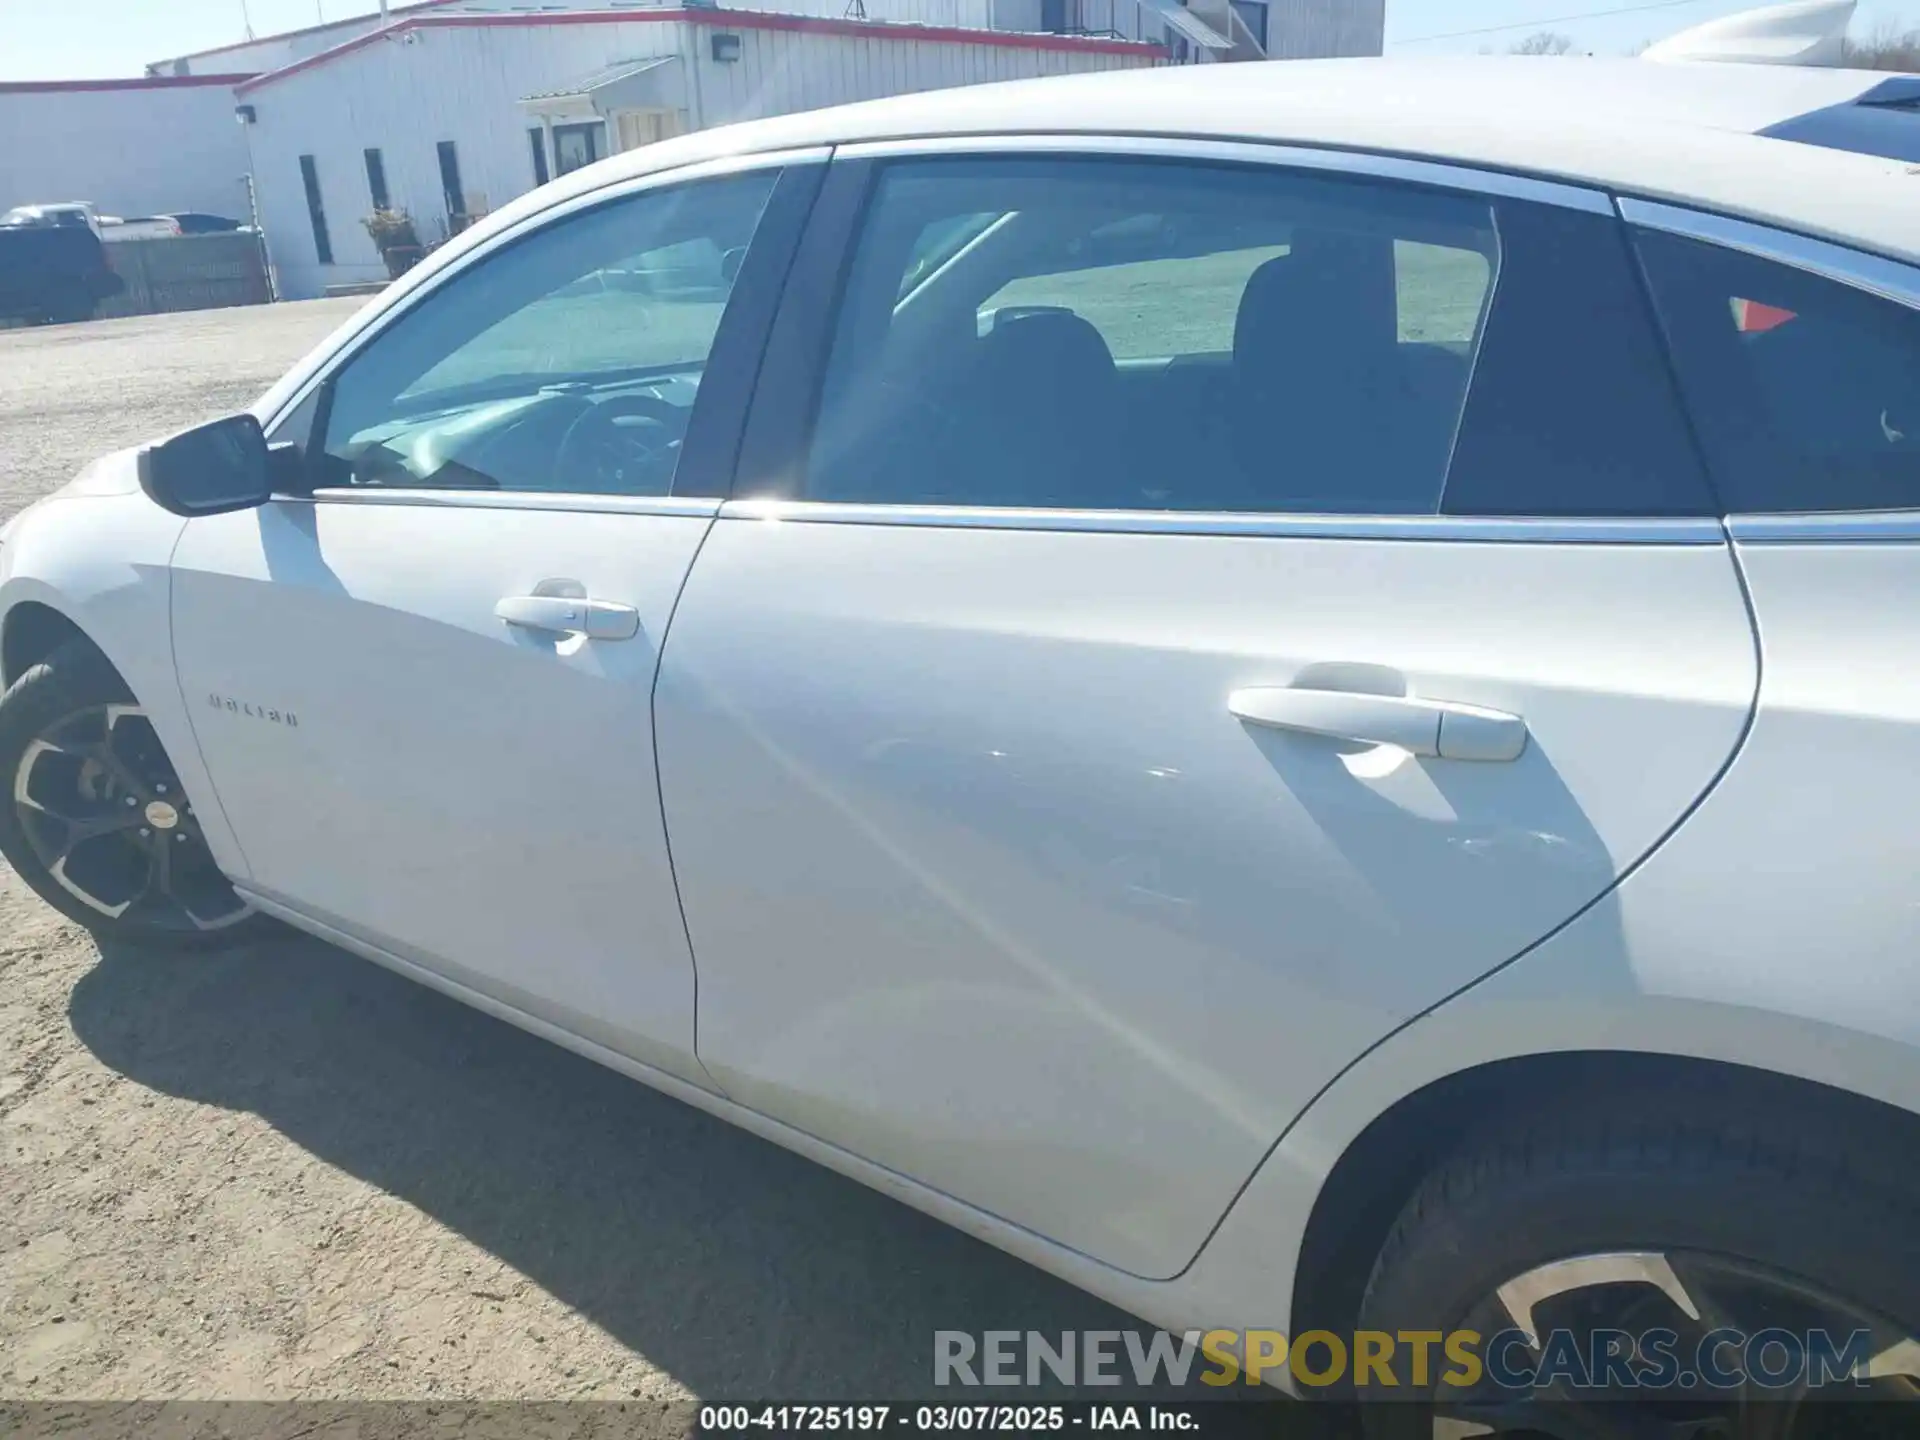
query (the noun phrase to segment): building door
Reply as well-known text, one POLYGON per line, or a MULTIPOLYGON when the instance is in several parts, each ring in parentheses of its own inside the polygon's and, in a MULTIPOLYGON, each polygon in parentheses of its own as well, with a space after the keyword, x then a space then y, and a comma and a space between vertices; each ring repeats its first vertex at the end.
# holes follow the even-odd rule
POLYGON ((591 122, 553 126, 553 135, 555 167, 557 174, 564 175, 601 159, 605 154, 605 122, 596 120, 591 122))

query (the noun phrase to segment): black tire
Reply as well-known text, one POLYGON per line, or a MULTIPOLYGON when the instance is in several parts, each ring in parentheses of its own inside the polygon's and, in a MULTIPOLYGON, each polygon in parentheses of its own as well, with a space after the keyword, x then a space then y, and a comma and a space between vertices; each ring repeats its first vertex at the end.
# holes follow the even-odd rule
MULTIPOLYGON (((1875 1335, 1920 1336, 1920 1193, 1909 1125, 1847 1102, 1809 1104, 1804 1092, 1742 1077, 1597 1097, 1589 1103, 1515 1119, 1480 1133, 1429 1175, 1406 1205, 1377 1257, 1355 1328, 1387 1332, 1470 1329, 1469 1317, 1511 1313, 1486 1304, 1508 1282, 1570 1258, 1643 1253, 1670 1257, 1681 1286, 1709 1297, 1695 1302, 1707 1317, 1765 1329, 1765 1313, 1812 1315, 1829 1299, 1843 1302, 1830 1313, 1872 1316, 1875 1335), (1731 1274, 1740 1303, 1714 1296, 1731 1274), (1759 1301, 1778 1280, 1780 1297, 1771 1313, 1759 1301), (1736 1314, 1744 1304, 1759 1320, 1736 1314)), ((1380 1406, 1368 1428, 1376 1434, 1432 1433, 1402 1406, 1380 1406)), ((1625 1303, 1635 1285, 1571 1292, 1584 1303, 1625 1303)), ((1895 1386, 1896 1398, 1920 1398, 1920 1388, 1895 1386)), ((1541 1332, 1556 1320, 1535 1316, 1541 1332)))
MULTIPOLYGON (((60 880, 47 859, 48 835, 32 833, 35 819, 16 799, 20 788, 37 780, 38 772, 29 764, 30 781, 21 781, 22 767, 36 748, 44 751, 46 738, 106 708, 137 705, 122 677, 92 645, 74 640, 23 673, 0 697, 0 779, 6 787, 0 798, 0 852, 24 881, 52 907, 89 929, 102 941, 179 950, 211 950, 252 942, 271 930, 273 922, 251 909, 231 920, 219 897, 222 892, 237 905, 199 839, 190 804, 175 780, 171 791, 183 808, 171 823, 181 856, 177 872, 170 852, 168 876, 192 884, 196 900, 218 928, 205 928, 184 908, 179 921, 169 925, 159 895, 149 908, 143 899, 118 917, 84 900, 60 880)), ((137 863, 147 863, 156 830, 149 829, 143 842, 138 831, 125 831, 126 844, 136 847, 129 857, 116 850, 106 858, 129 876, 137 863)), ((137 738, 153 769, 171 775, 171 767, 150 730, 137 738)), ((142 814, 136 799, 127 800, 129 821, 142 814)), ((69 761, 64 751, 55 751, 54 759, 77 767, 88 762, 69 761)), ((113 834, 88 843, 117 843, 124 837, 113 834)), ((58 836, 65 821, 42 822, 58 836)), ((34 765, 47 758, 36 753, 34 765)))

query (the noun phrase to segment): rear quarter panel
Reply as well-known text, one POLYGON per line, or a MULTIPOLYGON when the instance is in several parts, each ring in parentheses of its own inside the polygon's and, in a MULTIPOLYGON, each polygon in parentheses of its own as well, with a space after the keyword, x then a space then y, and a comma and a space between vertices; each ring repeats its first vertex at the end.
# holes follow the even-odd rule
POLYGON ((1920 542, 1825 543, 1747 538, 1736 546, 1761 637, 1762 675, 1755 725, 1724 778, 1674 836, 1611 894, 1529 953, 1392 1035, 1346 1070, 1288 1130, 1178 1285, 1181 1310, 1214 1325, 1285 1327, 1296 1262, 1313 1205, 1338 1160, 1374 1119, 1428 1084, 1494 1061, 1563 1051, 1631 1051, 1720 1061, 1816 1082, 1920 1114, 1920 628, 1920 542))

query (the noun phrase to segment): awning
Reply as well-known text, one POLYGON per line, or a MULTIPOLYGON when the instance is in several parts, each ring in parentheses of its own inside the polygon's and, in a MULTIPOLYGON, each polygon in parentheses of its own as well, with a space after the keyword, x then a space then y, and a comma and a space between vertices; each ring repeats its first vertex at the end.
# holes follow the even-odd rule
POLYGON ((555 117, 604 118, 622 110, 678 110, 685 107, 684 84, 679 57, 670 56, 618 62, 585 74, 559 86, 524 96, 517 102, 524 112, 555 117))
POLYGON ((1141 9, 1163 20, 1169 28, 1200 48, 1212 51, 1228 51, 1234 48, 1233 42, 1194 15, 1177 0, 1138 0, 1141 9))

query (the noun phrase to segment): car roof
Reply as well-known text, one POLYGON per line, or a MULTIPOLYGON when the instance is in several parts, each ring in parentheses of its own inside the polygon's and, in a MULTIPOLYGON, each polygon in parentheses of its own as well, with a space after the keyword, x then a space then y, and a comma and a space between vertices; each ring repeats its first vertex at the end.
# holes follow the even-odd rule
POLYGON ((742 152, 948 135, 1047 134, 1132 134, 1272 142, 1374 151, 1573 182, 1734 215, 1920 262, 1920 165, 1765 136, 1761 131, 1860 99, 1890 82, 1886 72, 1718 63, 1675 64, 1580 57, 1463 56, 1254 62, 1135 69, 925 92, 717 128, 617 155, 536 193, 543 203, 627 176, 742 152))

